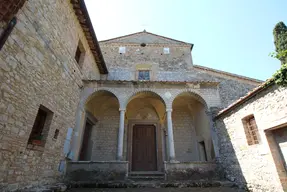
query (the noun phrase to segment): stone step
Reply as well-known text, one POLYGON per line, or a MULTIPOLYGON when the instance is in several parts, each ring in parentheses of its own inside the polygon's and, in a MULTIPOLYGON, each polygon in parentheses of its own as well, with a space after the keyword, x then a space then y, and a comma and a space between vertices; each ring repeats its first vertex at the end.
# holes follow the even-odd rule
POLYGON ((162 175, 156 175, 150 176, 142 175, 140 176, 128 176, 129 181, 130 180, 136 181, 145 180, 143 181, 148 180, 164 180, 164 176, 162 175))
POLYGON ((155 171, 148 171, 146 172, 142 171, 138 171, 140 172, 132 171, 134 172, 129 172, 129 176, 164 176, 164 173, 163 172, 155 171))
POLYGON ((209 187, 235 187, 237 186, 233 183, 228 181, 211 181, 203 180, 181 181, 164 181, 158 180, 142 181, 125 180, 127 181, 121 181, 99 182, 85 182, 69 183, 68 185, 73 188, 187 188, 200 187, 204 188, 209 187))

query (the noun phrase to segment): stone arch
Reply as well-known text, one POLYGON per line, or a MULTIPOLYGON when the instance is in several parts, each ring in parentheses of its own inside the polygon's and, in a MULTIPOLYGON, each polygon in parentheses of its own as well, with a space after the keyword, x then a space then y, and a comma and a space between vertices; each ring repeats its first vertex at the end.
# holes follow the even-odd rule
POLYGON ((107 161, 114 160, 116 155, 117 149, 117 135, 119 127, 120 113, 119 111, 120 105, 118 94, 113 90, 106 88, 92 89, 87 88, 84 92, 87 97, 84 101, 83 99, 86 117, 93 118, 97 119, 95 125, 88 129, 90 132, 86 132, 88 126, 85 122, 81 129, 82 138, 81 145, 86 147, 82 149, 89 149, 89 160, 100 161, 107 161), (85 143, 85 145, 82 144, 85 143))
POLYGON ((93 92, 87 95, 84 99, 84 105, 85 107, 87 103, 93 98, 99 94, 103 93, 107 92, 105 93, 110 93, 112 95, 117 99, 120 106, 121 106, 120 97, 119 99, 118 93, 113 90, 114 89, 104 88, 100 88, 93 90, 93 92))
POLYGON ((129 102, 135 98, 136 98, 137 95, 142 94, 140 93, 151 95, 156 97, 154 98, 158 98, 165 106, 165 107, 167 106, 167 102, 161 94, 153 90, 145 89, 147 90, 138 90, 134 91, 129 95, 127 96, 125 101, 123 101, 123 106, 126 107, 129 102))
POLYGON ((179 161, 208 161, 212 160, 213 156, 213 149, 211 133, 210 128, 210 120, 206 113, 208 109, 208 105, 205 100, 200 94, 193 91, 183 90, 178 92, 173 96, 171 100, 172 112, 173 125, 174 135, 174 144, 175 148, 176 156, 179 161), (186 134, 182 134, 183 131, 186 134), (191 150, 193 153, 191 156, 191 150))
POLYGON ((204 98, 200 95, 202 94, 193 91, 187 90, 183 90, 185 91, 182 91, 172 96, 170 100, 169 106, 172 106, 174 102, 174 100, 178 97, 186 94, 191 96, 193 97, 202 104, 203 104, 203 105, 207 111, 208 107, 208 105, 204 98))

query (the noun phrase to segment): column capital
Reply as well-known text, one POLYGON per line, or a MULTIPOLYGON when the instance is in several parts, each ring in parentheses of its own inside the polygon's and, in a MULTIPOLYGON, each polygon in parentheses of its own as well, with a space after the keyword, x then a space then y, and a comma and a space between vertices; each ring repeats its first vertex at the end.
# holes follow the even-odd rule
POLYGON ((126 111, 126 108, 119 108, 119 111, 126 111))
POLYGON ((172 108, 168 108, 167 107, 166 112, 172 112, 172 108))
POLYGON ((209 110, 205 110, 206 115, 211 116, 212 116, 212 112, 209 110))

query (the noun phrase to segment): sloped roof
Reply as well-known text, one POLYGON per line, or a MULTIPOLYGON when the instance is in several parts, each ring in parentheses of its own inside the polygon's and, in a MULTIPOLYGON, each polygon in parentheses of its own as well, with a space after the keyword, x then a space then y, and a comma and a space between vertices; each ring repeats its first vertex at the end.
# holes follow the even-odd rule
POLYGON ((99 44, 90 19, 84 0, 70 0, 70 1, 73 6, 73 8, 81 26, 83 30, 89 45, 91 51, 94 57, 98 67, 101 74, 107 74, 108 72, 99 44))
POLYGON ((100 43, 137 43, 156 44, 169 44, 186 45, 191 46, 191 50, 193 48, 193 44, 177 40, 159 35, 152 33, 148 32, 145 30, 141 32, 138 32, 122 36, 110 39, 100 41, 100 43))
POLYGON ((17 13, 19 9, 21 9, 24 4, 27 1, 25 0, 1 0, 0 11, 0 21, 6 21, 6 22, 11 20, 13 16, 17 13))
POLYGON ((242 97, 236 101, 234 102, 226 108, 220 111, 219 112, 215 117, 214 120, 218 119, 223 116, 227 114, 232 110, 238 107, 246 102, 257 95, 258 94, 265 90, 269 87, 275 84, 274 83, 274 82, 269 83, 269 81, 267 80, 259 86, 254 89, 246 94, 246 95, 242 97))
POLYGON ((232 77, 234 77, 240 79, 249 81, 256 84, 260 84, 264 82, 264 81, 248 77, 244 76, 231 73, 215 69, 210 68, 208 67, 197 65, 193 65, 195 69, 198 69, 204 71, 215 73, 226 75, 232 77))

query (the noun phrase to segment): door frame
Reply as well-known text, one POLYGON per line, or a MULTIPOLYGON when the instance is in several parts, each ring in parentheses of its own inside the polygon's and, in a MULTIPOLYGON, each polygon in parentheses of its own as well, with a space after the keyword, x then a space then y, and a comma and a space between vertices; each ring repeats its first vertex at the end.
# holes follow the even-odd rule
POLYGON ((129 171, 132 171, 132 155, 133 129, 135 125, 153 125, 155 126, 156 142, 156 155, 157 167, 157 171, 163 171, 163 157, 162 135, 161 126, 158 120, 128 120, 128 129, 127 148, 127 153, 129 164, 129 171))
POLYGON ((97 124, 98 120, 96 118, 93 114, 86 110, 84 111, 83 120, 81 122, 81 127, 78 134, 79 134, 79 143, 77 145, 76 154, 76 158, 77 156, 76 160, 79 161, 80 155, 81 150, 83 142, 85 129, 86 128, 86 124, 87 122, 90 123, 93 127, 97 124))

